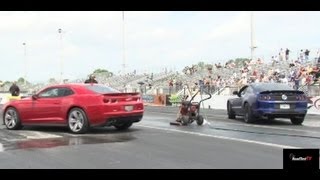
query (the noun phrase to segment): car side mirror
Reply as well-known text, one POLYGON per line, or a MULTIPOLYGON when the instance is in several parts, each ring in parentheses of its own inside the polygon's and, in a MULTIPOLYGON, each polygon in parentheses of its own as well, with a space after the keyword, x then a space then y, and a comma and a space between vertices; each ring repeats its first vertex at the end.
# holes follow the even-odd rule
POLYGON ((233 91, 233 95, 235 95, 239 96, 239 92, 237 91, 233 91))
POLYGON ((32 94, 32 99, 35 100, 39 99, 38 98, 38 97, 35 93, 33 96, 32 94))

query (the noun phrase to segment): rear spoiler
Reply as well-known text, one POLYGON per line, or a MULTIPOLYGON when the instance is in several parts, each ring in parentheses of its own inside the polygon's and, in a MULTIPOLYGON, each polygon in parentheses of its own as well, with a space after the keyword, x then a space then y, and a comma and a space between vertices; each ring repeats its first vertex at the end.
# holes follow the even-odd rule
POLYGON ((109 96, 136 96, 141 94, 139 93, 106 93, 102 95, 109 96))
POLYGON ((260 92, 260 94, 264 94, 277 93, 289 93, 300 94, 304 94, 304 92, 303 91, 295 90, 270 90, 272 91, 267 90, 269 91, 264 91, 260 92))

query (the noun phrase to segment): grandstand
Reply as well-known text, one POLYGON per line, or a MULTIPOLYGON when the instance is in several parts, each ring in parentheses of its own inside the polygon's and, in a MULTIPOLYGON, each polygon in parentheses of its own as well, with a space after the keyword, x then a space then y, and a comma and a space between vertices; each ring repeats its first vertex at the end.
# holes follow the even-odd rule
MULTIPOLYGON (((95 75, 98 82, 107 85, 124 92, 139 92, 143 94, 164 94, 177 93, 182 91, 183 87, 188 87, 192 89, 199 88, 199 84, 202 79, 209 84, 204 83, 203 87, 208 89, 213 94, 224 94, 223 90, 227 87, 239 88, 245 84, 252 82, 259 78, 259 76, 264 75, 266 81, 270 81, 281 82, 281 79, 285 79, 290 85, 294 85, 292 78, 294 72, 301 72, 305 75, 300 78, 300 90, 302 90, 313 95, 320 95, 319 88, 319 68, 318 59, 312 60, 311 57, 309 61, 300 62, 291 60, 289 61, 284 60, 275 62, 264 63, 248 62, 246 64, 233 67, 219 67, 212 65, 212 69, 210 72, 206 67, 192 66, 194 73, 186 73, 186 68, 180 72, 176 72, 172 71, 148 74, 146 73, 141 74, 131 73, 124 75, 115 75, 111 77, 107 74, 101 73, 95 75), (173 81, 173 87, 169 87, 169 80, 173 81), (245 76, 245 82, 240 80, 245 76), (307 80, 310 75, 311 80, 307 80)), ((54 84, 57 82, 35 84, 18 82, 18 85, 22 91, 25 91, 31 94, 47 85, 54 84)), ((76 83, 81 83, 85 81, 85 79, 74 79, 67 82, 76 83)), ((6 83, 2 86, 0 90, 8 90, 11 84, 6 83)))

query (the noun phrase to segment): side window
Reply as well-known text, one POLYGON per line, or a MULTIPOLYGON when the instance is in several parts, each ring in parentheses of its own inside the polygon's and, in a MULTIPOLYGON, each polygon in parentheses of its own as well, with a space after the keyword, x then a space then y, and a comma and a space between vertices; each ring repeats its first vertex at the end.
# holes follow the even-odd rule
POLYGON ((47 89, 41 92, 38 96, 42 98, 46 98, 57 97, 58 95, 58 88, 49 88, 51 89, 47 89))
POLYGON ((59 88, 59 94, 58 92, 59 96, 59 97, 68 96, 74 94, 74 93, 71 89, 67 88, 59 88))
POLYGON ((244 89, 241 91, 241 97, 243 97, 246 93, 248 89, 248 87, 244 89))
POLYGON ((248 87, 246 91, 246 94, 251 94, 253 91, 254 90, 250 87, 248 87))

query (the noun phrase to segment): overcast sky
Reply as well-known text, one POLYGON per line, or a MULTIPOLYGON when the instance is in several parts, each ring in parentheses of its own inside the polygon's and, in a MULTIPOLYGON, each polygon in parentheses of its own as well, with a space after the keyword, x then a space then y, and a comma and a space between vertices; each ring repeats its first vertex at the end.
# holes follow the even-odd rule
MULTIPOLYGON (((1 11, 0 16, 0 58, 1 64, 0 81, 15 80, 27 73, 27 79, 32 82, 46 81, 50 78, 60 78, 60 62, 62 53, 64 79, 84 78, 95 69, 102 68, 117 73, 122 69, 123 55, 122 11, 105 12, 101 11, 93 12, 86 11, 82 12, 73 11, 49 12, 5 12, 1 11), (25 69, 24 43, 26 43, 27 72, 25 69), (60 43, 59 27, 63 30, 62 39, 62 52, 60 43)), ((125 58, 128 72, 135 69, 143 73, 147 69, 156 72, 164 68, 180 70, 185 66, 202 61, 209 63, 224 62, 235 57, 250 57, 250 12, 244 11, 240 12, 234 11, 223 12, 191 11, 156 11, 152 12, 142 11, 126 11, 124 20, 125 24, 125 58)), ((320 12, 254 12, 254 24, 256 44, 256 55, 269 60, 278 53, 280 48, 290 48, 295 56, 300 49, 311 49, 311 56, 315 55, 319 47, 320 12)))

